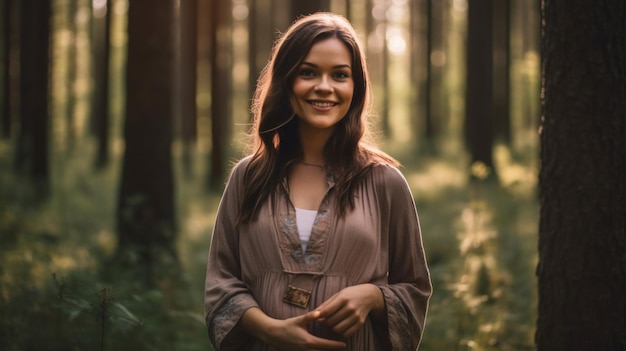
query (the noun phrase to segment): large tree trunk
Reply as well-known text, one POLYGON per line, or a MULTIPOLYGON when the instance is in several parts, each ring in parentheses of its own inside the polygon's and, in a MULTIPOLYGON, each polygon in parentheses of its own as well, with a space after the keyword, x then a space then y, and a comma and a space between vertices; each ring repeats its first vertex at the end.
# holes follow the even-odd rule
POLYGON ((136 265, 141 276, 149 284, 153 282, 155 265, 175 259, 175 228, 174 189, 171 159, 173 92, 173 4, 171 0, 133 0, 129 2, 128 23, 127 102, 124 130, 125 148, 122 170, 117 216, 118 224, 118 252, 123 259, 135 257, 138 261, 136 265))
POLYGON ((573 0, 565 2, 543 0, 542 64, 543 74, 542 94, 543 120, 541 138, 540 205, 538 284, 539 296, 536 342, 539 351, 580 350, 609 351, 626 350, 626 190, 625 186, 626 164, 626 7, 624 0, 573 0))
POLYGON ((465 130, 466 140, 472 163, 481 163, 493 170, 492 146, 493 148, 492 71, 492 0, 470 0, 468 11, 467 68, 466 95, 466 113, 465 130))
POLYGON ((20 17, 20 123, 20 131, 18 137, 16 152, 16 166, 18 170, 24 172, 32 182, 37 196, 48 196, 49 188, 48 126, 49 122, 48 100, 49 67, 50 57, 49 53, 51 10, 51 0, 40 1, 32 0, 20 0, 20 17))

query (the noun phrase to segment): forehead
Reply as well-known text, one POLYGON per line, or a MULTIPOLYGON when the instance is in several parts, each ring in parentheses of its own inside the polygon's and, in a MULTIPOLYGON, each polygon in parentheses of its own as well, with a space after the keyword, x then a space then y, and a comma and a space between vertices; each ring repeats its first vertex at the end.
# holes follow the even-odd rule
POLYGON ((324 64, 333 66, 338 65, 350 65, 352 60, 352 56, 349 49, 347 48, 346 44, 336 37, 330 37, 332 38, 324 39, 315 43, 310 49, 303 61, 320 65, 324 64))

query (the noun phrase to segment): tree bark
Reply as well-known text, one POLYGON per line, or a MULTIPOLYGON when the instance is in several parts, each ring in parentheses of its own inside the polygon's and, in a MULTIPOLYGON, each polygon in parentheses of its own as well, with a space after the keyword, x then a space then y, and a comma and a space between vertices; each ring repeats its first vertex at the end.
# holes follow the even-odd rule
POLYGON ((509 109, 510 105, 510 4, 510 0, 498 0, 493 2, 494 9, 493 18, 493 24, 494 28, 493 33, 493 65, 494 71, 493 78, 494 94, 493 99, 494 133, 495 137, 506 144, 510 144, 511 140, 511 125, 509 109))
POLYGON ((426 61, 426 65, 424 93, 425 114, 424 117, 424 132, 425 140, 432 147, 443 129, 447 118, 444 109, 443 85, 444 81, 444 67, 446 59, 444 21, 446 10, 444 2, 436 0, 425 0, 426 26, 426 48, 424 53, 426 61))
POLYGON ((330 11, 330 0, 309 0, 305 1, 299 0, 291 0, 291 16, 292 20, 294 20, 301 16, 310 14, 321 11, 330 11))
POLYGON ((189 177, 192 175, 192 155, 193 147, 197 138, 197 106, 196 102, 197 92, 197 63, 198 65, 197 32, 198 0, 185 0, 180 3, 180 61, 178 65, 180 72, 179 80, 180 118, 180 134, 183 147, 183 166, 184 174, 189 177))
POLYGON ((213 1, 211 5, 211 31, 210 35, 211 47, 211 140, 212 147, 210 158, 210 173, 208 180, 210 189, 221 189, 226 175, 226 142, 229 138, 229 124, 232 120, 231 115, 231 98, 232 84, 231 69, 232 55, 230 35, 231 34, 230 5, 219 1, 213 1))
POLYGON ((536 341, 538 351, 592 350, 603 351, 626 350, 626 250, 626 192, 624 182, 626 171, 626 23, 626 3, 621 0, 600 0, 591 2, 583 0, 561 1, 544 0, 542 4, 542 109, 540 191, 539 262, 537 271, 539 295, 536 341))
POLYGON ((95 162, 96 169, 103 169, 108 164, 109 158, 109 138, 110 132, 109 123, 109 75, 110 53, 110 41, 111 21, 113 9, 112 1, 108 0, 106 12, 104 18, 94 18, 92 43, 94 47, 93 51, 94 59, 94 87, 92 116, 95 134, 97 141, 97 150, 95 162))
POLYGON ((127 94, 126 117, 124 127, 125 147, 117 212, 118 253, 123 259, 136 258, 135 266, 145 283, 152 284, 155 266, 175 260, 175 233, 174 189, 171 152, 173 97, 173 4, 171 0, 134 0, 129 2, 128 24, 127 94))
POLYGON ((0 137, 8 139, 10 137, 12 124, 10 102, 10 93, 9 95, 11 81, 10 77, 11 39, 11 7, 12 5, 10 0, 6 0, 1 2, 0 3, 0 7, 2 31, 1 45, 2 65, 2 84, 1 88, 2 94, 0 98, 0 109, 1 113, 0 122, 1 128, 0 137))
POLYGON ((479 162, 490 168, 493 175, 493 163, 492 152, 493 142, 492 73, 492 0, 470 0, 468 11, 467 68, 466 95, 466 118, 465 125, 466 141, 472 164, 479 162))
POLYGON ((20 129, 18 137, 15 160, 17 169, 27 175, 34 187, 36 196, 44 197, 49 194, 50 186, 48 144, 48 129, 49 119, 48 104, 49 66, 50 58, 49 53, 50 41, 51 1, 21 0, 20 5, 20 129))
POLYGON ((252 99, 260 73, 269 59, 273 43, 275 39, 275 27, 272 21, 272 16, 271 12, 272 8, 271 0, 250 0, 249 3, 250 10, 248 19, 249 37, 249 97, 252 99))
POLYGON ((68 69, 65 78, 65 98, 64 105, 65 109, 64 113, 66 134, 64 139, 65 145, 69 151, 73 151, 76 144, 77 134, 76 127, 75 114, 74 116, 76 101, 76 89, 75 89, 78 72, 77 65, 78 26, 76 22, 76 17, 78 9, 78 0, 67 0, 67 5, 65 21, 67 22, 68 40, 68 45, 65 52, 66 55, 64 59, 66 60, 68 69))

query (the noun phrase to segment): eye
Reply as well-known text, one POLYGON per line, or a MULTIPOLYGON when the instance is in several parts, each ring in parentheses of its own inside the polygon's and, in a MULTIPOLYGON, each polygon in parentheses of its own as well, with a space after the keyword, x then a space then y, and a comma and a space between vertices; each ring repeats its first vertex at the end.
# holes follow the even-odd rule
POLYGON ((341 80, 350 78, 350 73, 345 71, 338 71, 333 74, 333 75, 336 79, 340 79, 341 80))
POLYGON ((298 75, 304 77, 310 77, 315 76, 315 72, 312 70, 308 68, 303 68, 299 71, 298 75))

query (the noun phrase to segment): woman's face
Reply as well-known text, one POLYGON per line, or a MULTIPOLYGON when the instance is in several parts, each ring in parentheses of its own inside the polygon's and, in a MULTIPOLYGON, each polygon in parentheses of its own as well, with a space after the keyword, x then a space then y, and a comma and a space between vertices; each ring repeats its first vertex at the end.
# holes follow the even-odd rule
POLYGON ((314 44, 298 68, 292 89, 291 105, 300 122, 299 124, 300 132, 329 131, 346 115, 351 104, 354 90, 354 83, 351 64, 352 60, 351 53, 342 41, 333 37, 318 42, 314 44))

